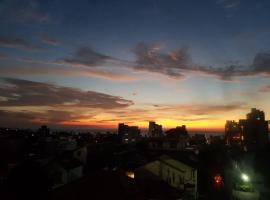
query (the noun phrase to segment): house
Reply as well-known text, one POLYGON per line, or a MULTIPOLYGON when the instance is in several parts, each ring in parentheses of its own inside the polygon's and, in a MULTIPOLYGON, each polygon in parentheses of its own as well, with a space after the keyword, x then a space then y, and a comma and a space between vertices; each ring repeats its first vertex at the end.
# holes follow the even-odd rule
POLYGON ((74 181, 82 177, 83 175, 83 163, 76 159, 72 158, 73 159, 68 159, 54 160, 56 161, 50 163, 47 167, 47 170, 50 178, 52 182, 52 188, 56 188, 58 187, 74 181))
POLYGON ((161 137, 159 138, 149 138, 148 143, 148 148, 152 150, 163 150, 176 151, 180 151, 184 150, 187 145, 187 140, 183 138, 176 139, 172 138, 169 138, 161 137))
POLYGON ((195 155, 191 154, 176 152, 169 152, 162 155, 157 159, 141 167, 140 167, 135 170, 135 178, 140 179, 158 179, 164 181, 172 187, 182 191, 184 195, 188 196, 192 199, 197 199, 197 161, 195 155))

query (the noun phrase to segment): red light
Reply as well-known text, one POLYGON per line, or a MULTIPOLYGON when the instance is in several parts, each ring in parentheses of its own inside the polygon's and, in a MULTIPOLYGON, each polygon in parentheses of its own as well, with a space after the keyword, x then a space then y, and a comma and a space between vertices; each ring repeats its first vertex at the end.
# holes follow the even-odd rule
POLYGON ((221 183, 222 179, 222 178, 219 174, 214 176, 214 181, 217 183, 221 183))

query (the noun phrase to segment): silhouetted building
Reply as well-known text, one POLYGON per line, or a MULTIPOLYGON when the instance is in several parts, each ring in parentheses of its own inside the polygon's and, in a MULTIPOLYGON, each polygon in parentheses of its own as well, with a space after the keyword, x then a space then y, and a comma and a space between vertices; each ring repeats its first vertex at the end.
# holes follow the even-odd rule
POLYGON ((150 121, 149 123, 149 127, 148 132, 149 136, 154 137, 161 137, 163 136, 162 125, 157 124, 153 121, 150 121))
POLYGON ((122 141, 126 143, 136 142, 138 138, 140 135, 140 128, 139 130, 138 126, 130 126, 126 125, 123 123, 119 123, 118 128, 118 134, 122 137, 122 141))
POLYGON ((50 133, 50 129, 45 125, 43 125, 39 128, 38 132, 40 136, 48 136, 50 133))
POLYGON ((175 127, 177 128, 170 129, 167 131, 166 132, 166 136, 169 138, 173 138, 177 139, 182 138, 189 138, 188 131, 187 133, 186 126, 184 125, 180 126, 175 127))
POLYGON ((241 127, 240 124, 235 121, 233 121, 227 120, 225 126, 225 140, 227 144, 234 145, 240 145, 242 140, 243 140, 241 127))
POLYGON ((175 152, 167 152, 159 157, 159 158, 140 167, 135 170, 135 177, 139 180, 147 180, 151 179, 156 180, 160 180, 165 181, 169 185, 174 188, 181 191, 186 198, 184 199, 197 199, 197 179, 198 159, 196 155, 176 152, 175 152))
POLYGON ((128 125, 126 125, 123 123, 119 123, 118 126, 118 133, 121 137, 122 136, 128 131, 128 125))
POLYGON ((179 126, 175 128, 169 130, 164 133, 166 133, 166 137, 155 137, 149 138, 148 145, 148 147, 152 150, 162 150, 179 151, 184 150, 187 145, 188 145, 189 141, 190 138, 186 129, 185 125, 181 126, 179 126))
POLYGON ((268 143, 269 139, 268 133, 269 133, 268 125, 268 121, 265 120, 265 116, 264 112, 256 109, 257 108, 252 108, 250 113, 247 114, 247 118, 245 119, 240 119, 238 123, 234 121, 227 121, 226 125, 225 126, 225 137, 228 144, 235 144, 237 143, 243 145, 243 147, 247 150, 252 150, 260 148, 264 148, 268 143))
POLYGON ((243 136, 243 140, 244 144, 247 149, 251 149, 265 147, 267 144, 269 139, 268 136, 269 131, 268 126, 268 121, 265 120, 265 116, 264 112, 256 109, 257 108, 252 108, 250 113, 247 114, 247 119, 245 120, 240 120, 239 123, 242 129, 243 136))
POLYGON ((206 136, 203 134, 197 134, 193 135, 190 139, 189 143, 191 144, 189 145, 195 145, 199 146, 201 145, 205 145, 207 142, 206 136))

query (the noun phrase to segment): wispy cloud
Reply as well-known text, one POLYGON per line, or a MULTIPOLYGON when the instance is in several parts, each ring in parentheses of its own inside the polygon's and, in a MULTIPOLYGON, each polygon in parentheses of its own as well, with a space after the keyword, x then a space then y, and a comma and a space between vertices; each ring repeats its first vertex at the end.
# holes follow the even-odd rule
POLYGON ((79 113, 73 111, 53 110, 47 110, 38 112, 36 111, 26 111, 24 110, 20 111, 16 111, 0 110, 0 122, 1 124, 5 124, 5 126, 12 127, 31 127, 34 125, 40 126, 41 124, 56 125, 60 126, 59 125, 74 121, 81 120, 79 119, 86 118, 90 119, 94 116, 90 115, 83 115, 79 113))
MULTIPOLYGON (((33 71, 31 66, 22 66, 17 70, 17 74, 23 73, 42 74, 40 73, 63 75, 77 75, 90 76, 114 80, 134 80, 135 75, 131 76, 130 70, 135 71, 139 73, 146 72, 154 73, 164 75, 174 79, 182 79, 191 74, 195 74, 212 76, 218 79, 226 81, 231 81, 237 77, 255 76, 259 75, 270 76, 270 52, 268 51, 257 53, 254 57, 253 62, 249 65, 241 65, 241 63, 232 63, 224 67, 212 66, 206 66, 192 63, 192 57, 187 48, 180 48, 166 52, 162 51, 162 46, 155 44, 138 43, 132 50, 135 56, 135 61, 129 61, 116 58, 94 50, 92 48, 86 47, 77 48, 72 54, 63 58, 51 61, 46 61, 46 65, 58 65, 62 67, 55 67, 43 68, 38 66, 34 66, 33 71)), ((21 39, 8 39, 0 37, 0 45, 15 47, 34 48, 36 47, 21 39)), ((4 67, 5 68, 0 69, 5 75, 16 68, 9 69, 4 67)), ((25 62, 43 64, 33 59, 22 60, 25 62)))
POLYGON ((45 76, 49 75, 50 76, 55 76, 72 77, 76 76, 81 77, 90 77, 103 79, 115 81, 131 81, 138 80, 139 77, 130 73, 126 72, 128 70, 114 68, 114 70, 98 67, 100 68, 92 68, 81 66, 75 66, 77 67, 62 64, 58 65, 53 62, 53 63, 45 61, 32 59, 33 58, 19 58, 16 63, 12 65, 8 64, 3 65, 0 69, 0 73, 2 76, 13 77, 19 77, 22 75, 45 76))
POLYGON ((246 104, 242 102, 235 102, 237 103, 225 104, 218 104, 214 105, 200 104, 202 105, 196 104, 189 104, 169 105, 161 105, 155 109, 161 111, 165 111, 172 112, 170 111, 188 113, 191 115, 198 115, 196 116, 207 115, 217 113, 221 113, 228 112, 241 109, 246 108, 246 104))
POLYGON ((38 50, 42 50, 43 48, 39 46, 35 45, 34 45, 23 38, 10 36, 6 36, 0 35, 0 46, 10 48, 20 48, 28 50, 34 50, 34 51, 38 50))
POLYGON ((5 59, 9 57, 8 55, 4 53, 0 53, 0 59, 5 59))
POLYGON ((59 59, 56 63, 70 64, 74 66, 75 65, 79 66, 96 67, 102 66, 111 61, 116 60, 116 59, 96 51, 91 48, 87 47, 79 47, 81 48, 76 49, 74 53, 72 55, 62 59, 59 59))
POLYGON ((1 78, 0 81, 0 123, 13 127, 19 126, 20 127, 44 124, 51 124, 59 126, 67 126, 74 125, 78 127, 83 125, 90 126, 95 122, 95 116, 100 114, 109 113, 115 110, 127 109, 129 106, 134 105, 132 101, 125 99, 121 97, 93 91, 84 91, 76 88, 59 86, 51 83, 44 83, 11 78, 1 78))
POLYGON ((182 78, 183 76, 182 72, 181 70, 189 68, 190 63, 190 59, 186 48, 183 48, 172 51, 167 54, 163 53, 160 52, 160 46, 155 44, 150 45, 140 42, 133 50, 134 54, 135 52, 136 59, 134 68, 138 70, 143 70, 147 71, 160 73, 173 77, 178 78, 182 78))
POLYGON ((48 34, 43 34, 41 37, 42 42, 50 45, 56 46, 60 45, 60 41, 47 35, 48 34))
POLYGON ((225 67, 220 67, 204 66, 197 64, 192 63, 191 54, 190 56, 187 48, 182 48, 171 51, 167 53, 161 53, 161 47, 157 45, 149 45, 144 43, 140 43, 135 47, 134 52, 136 56, 135 66, 132 67, 136 70, 143 70, 163 74, 169 76, 173 78, 181 78, 185 77, 189 73, 197 73, 214 76, 219 79, 229 81, 234 77, 251 76, 263 74, 266 75, 270 75, 270 52, 261 52, 257 54, 254 58, 253 63, 248 66, 243 66, 239 64, 232 64, 225 67))
POLYGON ((3 20, 8 21, 26 23, 33 23, 31 22, 37 23, 41 23, 48 22, 50 19, 49 14, 42 11, 41 12, 40 5, 40 1, 36 0, 4 0, 0 3, 1 9, 2 7, 0 14, 0 19, 5 19, 3 20))
POLYGON ((229 18, 233 17, 233 16, 235 12, 238 8, 240 4, 240 0, 217 0, 217 4, 221 6, 224 10, 226 14, 226 17, 229 18))
POLYGON ((65 87, 47 83, 36 82, 18 79, 4 78, 3 77, 0 89, 0 96, 2 100, 0 101, 0 105, 5 107, 10 106, 39 106, 62 107, 77 107, 94 108, 107 109, 122 108, 127 107, 133 104, 133 102, 129 100, 124 99, 120 97, 92 91, 82 91, 82 90, 70 87, 65 87))
POLYGON ((218 4, 222 6, 226 9, 232 9, 237 7, 238 5, 239 7, 240 1, 241 0, 218 0, 217 3, 218 4))
POLYGON ((266 85, 262 87, 259 89, 260 92, 265 93, 270 93, 270 85, 266 85))

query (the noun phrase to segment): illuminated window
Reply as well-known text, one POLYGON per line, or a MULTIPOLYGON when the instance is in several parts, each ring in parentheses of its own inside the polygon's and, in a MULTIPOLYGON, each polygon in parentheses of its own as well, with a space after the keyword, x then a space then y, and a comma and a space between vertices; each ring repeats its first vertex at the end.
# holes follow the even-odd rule
POLYGON ((134 179, 135 177, 134 172, 130 171, 127 171, 126 174, 127 177, 134 179))

